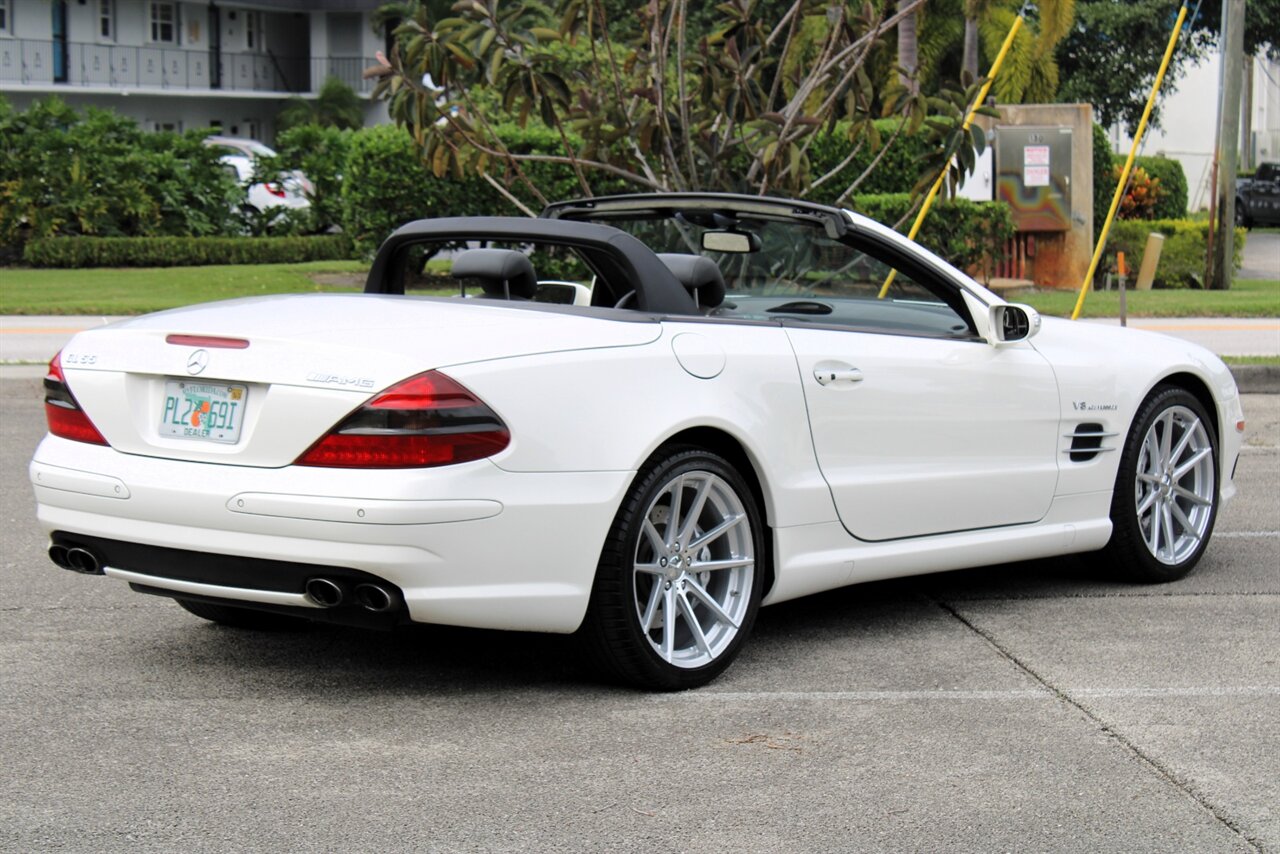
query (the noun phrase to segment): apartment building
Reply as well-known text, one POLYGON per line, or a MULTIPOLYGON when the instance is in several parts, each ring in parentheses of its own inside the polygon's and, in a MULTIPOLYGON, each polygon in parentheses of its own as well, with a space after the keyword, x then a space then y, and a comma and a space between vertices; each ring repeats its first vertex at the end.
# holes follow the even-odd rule
MULTIPOLYGON (((274 117, 288 97, 313 97, 328 76, 338 77, 367 99, 373 85, 360 76, 387 42, 387 32, 374 30, 372 15, 382 0, 259 0, 250 4, 170 2, 143 0, 0 0, 0 94, 21 110, 37 98, 55 94, 74 105, 106 107, 134 118, 146 128, 178 130, 209 127, 228 135, 269 140, 274 137, 274 117)), ((366 125, 387 120, 384 106, 366 99, 366 125)))

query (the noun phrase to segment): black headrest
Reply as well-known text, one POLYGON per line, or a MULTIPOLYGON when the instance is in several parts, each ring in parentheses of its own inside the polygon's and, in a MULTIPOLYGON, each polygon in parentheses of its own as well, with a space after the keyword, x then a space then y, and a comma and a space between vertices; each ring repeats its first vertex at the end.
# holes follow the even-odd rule
POLYGON ((680 283, 690 292, 699 308, 714 308, 723 302, 726 292, 724 280, 718 265, 710 259, 700 255, 667 253, 662 253, 657 256, 680 283))
POLYGON ((516 250, 486 248, 465 250, 453 259, 451 274, 456 279, 477 279, 487 297, 504 298, 509 292, 510 298, 533 299, 537 288, 537 279, 529 258, 516 250))

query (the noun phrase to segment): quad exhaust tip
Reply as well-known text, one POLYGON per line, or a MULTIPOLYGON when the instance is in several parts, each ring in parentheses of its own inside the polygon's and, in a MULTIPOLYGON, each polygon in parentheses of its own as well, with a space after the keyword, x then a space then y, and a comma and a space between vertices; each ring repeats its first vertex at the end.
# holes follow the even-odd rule
POLYGON ((370 583, 361 583, 354 588, 354 599, 356 603, 367 610, 378 613, 387 611, 395 606, 395 598, 387 589, 379 585, 370 583))
POLYGON ((96 575, 104 574, 101 562, 97 555, 88 549, 80 546, 66 546, 54 543, 48 550, 48 554, 52 562, 62 568, 85 574, 96 575))
POLYGON ((332 580, 321 577, 313 577, 307 581, 304 589, 306 597, 313 603, 323 608, 331 608, 340 605, 345 598, 345 592, 342 586, 332 580))

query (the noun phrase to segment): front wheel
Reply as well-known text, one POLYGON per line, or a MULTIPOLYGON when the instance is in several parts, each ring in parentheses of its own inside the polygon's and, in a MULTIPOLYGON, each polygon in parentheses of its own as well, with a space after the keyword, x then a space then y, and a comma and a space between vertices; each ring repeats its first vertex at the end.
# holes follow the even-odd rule
POLYGON ((1234 220, 1237 227, 1248 229, 1252 227, 1253 223, 1247 212, 1245 205, 1238 201, 1235 203, 1235 215, 1234 220))
POLYGON ((1218 503, 1218 453, 1214 424, 1200 402, 1184 389, 1158 386, 1140 408, 1124 447, 1112 501, 1113 534, 1105 550, 1120 575, 1140 582, 1170 582, 1184 577, 1194 568, 1206 548, 1214 525, 1218 503))
POLYGON ((749 486, 724 458, 698 448, 679 448, 660 451, 643 466, 619 510, 603 550, 582 635, 591 656, 624 682, 649 689, 680 690, 707 684, 727 668, 748 636, 759 608, 765 559, 761 515, 749 486))

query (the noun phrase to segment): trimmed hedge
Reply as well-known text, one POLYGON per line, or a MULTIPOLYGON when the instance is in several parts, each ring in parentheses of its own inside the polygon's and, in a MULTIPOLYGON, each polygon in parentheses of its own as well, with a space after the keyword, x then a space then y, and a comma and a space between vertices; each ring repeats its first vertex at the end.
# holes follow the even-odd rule
MULTIPOLYGON (((1208 222, 1183 219, 1116 221, 1109 234, 1107 249, 1108 256, 1123 250, 1133 270, 1138 269, 1149 233, 1156 232, 1166 236, 1153 285, 1159 288, 1173 288, 1202 287, 1207 254, 1207 238, 1209 227, 1208 222)), ((1237 227, 1234 243, 1233 270, 1241 267, 1245 230, 1237 227)))
MULTIPOLYGON (((1005 244, 1014 234, 1012 213, 1004 202, 976 202, 960 197, 937 202, 922 226, 917 242, 962 270, 981 271, 986 263, 1002 256, 1005 244)), ((911 198, 907 193, 858 196, 852 209, 888 226, 894 225, 910 210, 911 198)))
POLYGON ((49 238, 30 240, 24 245, 23 260, 34 267, 148 267, 278 263, 347 259, 354 257, 351 242, 344 234, 323 236, 250 238, 238 237, 49 238))

